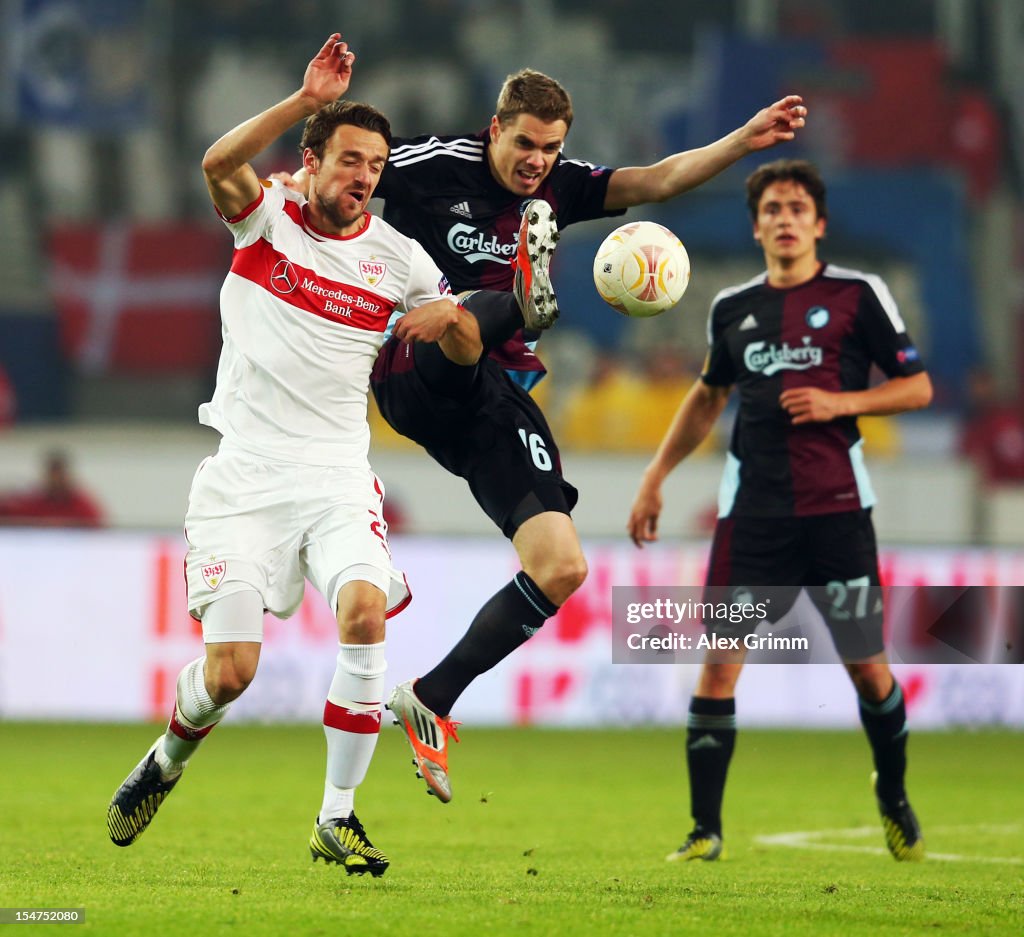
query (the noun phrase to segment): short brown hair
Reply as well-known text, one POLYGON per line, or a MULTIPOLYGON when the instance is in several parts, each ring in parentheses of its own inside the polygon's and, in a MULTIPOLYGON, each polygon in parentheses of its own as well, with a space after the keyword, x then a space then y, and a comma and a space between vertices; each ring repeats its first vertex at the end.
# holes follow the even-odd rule
POLYGON ((793 159, 779 159, 760 166, 746 179, 747 206, 752 218, 756 221, 760 200, 766 188, 775 182, 788 181, 801 185, 812 198, 819 218, 827 219, 826 187, 817 167, 809 161, 793 159))
POLYGON ((343 100, 337 100, 325 106, 307 119, 299 146, 301 152, 308 148, 315 154, 318 159, 323 159, 326 144, 338 126, 351 125, 380 134, 384 139, 389 151, 391 143, 391 130, 389 121, 382 112, 367 104, 343 100))
POLYGON ((505 125, 521 114, 527 114, 546 122, 564 120, 568 129, 572 125, 573 113, 571 98, 565 88, 553 78, 532 69, 526 68, 508 76, 499 93, 495 113, 500 124, 505 125))

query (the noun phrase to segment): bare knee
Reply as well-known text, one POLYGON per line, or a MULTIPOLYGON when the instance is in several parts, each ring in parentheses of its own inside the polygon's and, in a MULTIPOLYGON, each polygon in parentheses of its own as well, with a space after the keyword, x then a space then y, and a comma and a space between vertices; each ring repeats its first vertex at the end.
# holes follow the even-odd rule
POLYGON ((376 590, 361 590, 345 595, 344 601, 339 601, 338 617, 339 637, 342 644, 373 644, 382 642, 385 637, 385 603, 383 595, 376 590))
POLYGON ((248 649, 225 653, 212 653, 208 650, 204 676, 207 691, 215 703, 222 705, 238 698, 251 683, 255 675, 258 663, 259 645, 255 645, 256 649, 255 655, 248 649))
POLYGON ((864 700, 871 703, 878 703, 886 700, 892 691, 895 682, 887 663, 860 663, 858 664, 847 664, 847 669, 859 697, 864 700))
POLYGON ((373 644, 383 642, 385 635, 385 624, 383 615, 367 615, 350 618, 340 625, 340 638, 342 643, 349 644, 373 644))
POLYGON ((728 699, 734 697, 735 689, 742 667, 742 656, 734 662, 727 662, 705 663, 702 667, 694 695, 702 698, 721 699, 728 699))
POLYGON ((529 569, 525 570, 545 595, 554 604, 560 606, 585 582, 588 571, 586 560, 582 553, 575 551, 553 556, 538 569, 533 571, 529 569))
POLYGON ((547 511, 529 518, 518 529, 512 539, 524 571, 540 589, 551 603, 560 606, 583 584, 588 572, 586 561, 571 519, 567 514, 556 511, 547 511))
POLYGON ((570 595, 582 586, 589 572, 587 563, 583 554, 579 553, 563 565, 562 574, 562 582, 570 595))

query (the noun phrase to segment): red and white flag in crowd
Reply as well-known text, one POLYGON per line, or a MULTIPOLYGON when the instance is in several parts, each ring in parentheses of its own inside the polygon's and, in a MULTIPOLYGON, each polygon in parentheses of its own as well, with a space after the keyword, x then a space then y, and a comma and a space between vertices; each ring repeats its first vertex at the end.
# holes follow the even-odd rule
POLYGON ((220 226, 187 222, 144 224, 116 223, 62 226, 51 231, 49 245, 52 290, 61 325, 61 338, 65 353, 85 374, 148 372, 198 372, 214 367, 220 347, 218 292, 230 265, 231 241, 220 226))

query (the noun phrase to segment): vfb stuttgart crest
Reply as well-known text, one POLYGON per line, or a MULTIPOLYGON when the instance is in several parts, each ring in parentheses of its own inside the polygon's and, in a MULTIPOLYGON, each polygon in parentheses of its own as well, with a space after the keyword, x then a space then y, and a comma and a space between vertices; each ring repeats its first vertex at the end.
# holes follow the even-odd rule
POLYGON ((387 267, 385 263, 371 259, 359 261, 359 273, 364 282, 371 286, 376 286, 384 277, 387 271, 387 267))
POLYGON ((201 566, 201 574, 204 581, 212 590, 216 590, 223 580, 226 570, 226 560, 201 566))

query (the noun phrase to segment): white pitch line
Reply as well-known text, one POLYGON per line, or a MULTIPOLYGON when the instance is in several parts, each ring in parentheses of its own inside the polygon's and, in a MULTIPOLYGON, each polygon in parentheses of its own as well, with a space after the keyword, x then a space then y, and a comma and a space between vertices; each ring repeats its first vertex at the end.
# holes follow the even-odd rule
MULTIPOLYGON (((836 838, 847 839, 878 835, 878 827, 860 827, 855 828, 807 831, 796 831, 755 837, 755 842, 762 845, 829 851, 841 851, 885 855, 888 851, 880 847, 820 842, 824 838, 836 838)), ((1024 859, 1017 857, 970 856, 958 854, 929 852, 925 854, 928 861, 970 862, 994 864, 1024 865, 1024 859)), ((939 834, 960 834, 980 831, 1002 833, 1018 833, 1021 828, 1019 824, 998 826, 994 825, 978 824, 980 825, 930 828, 932 833, 939 834)))

